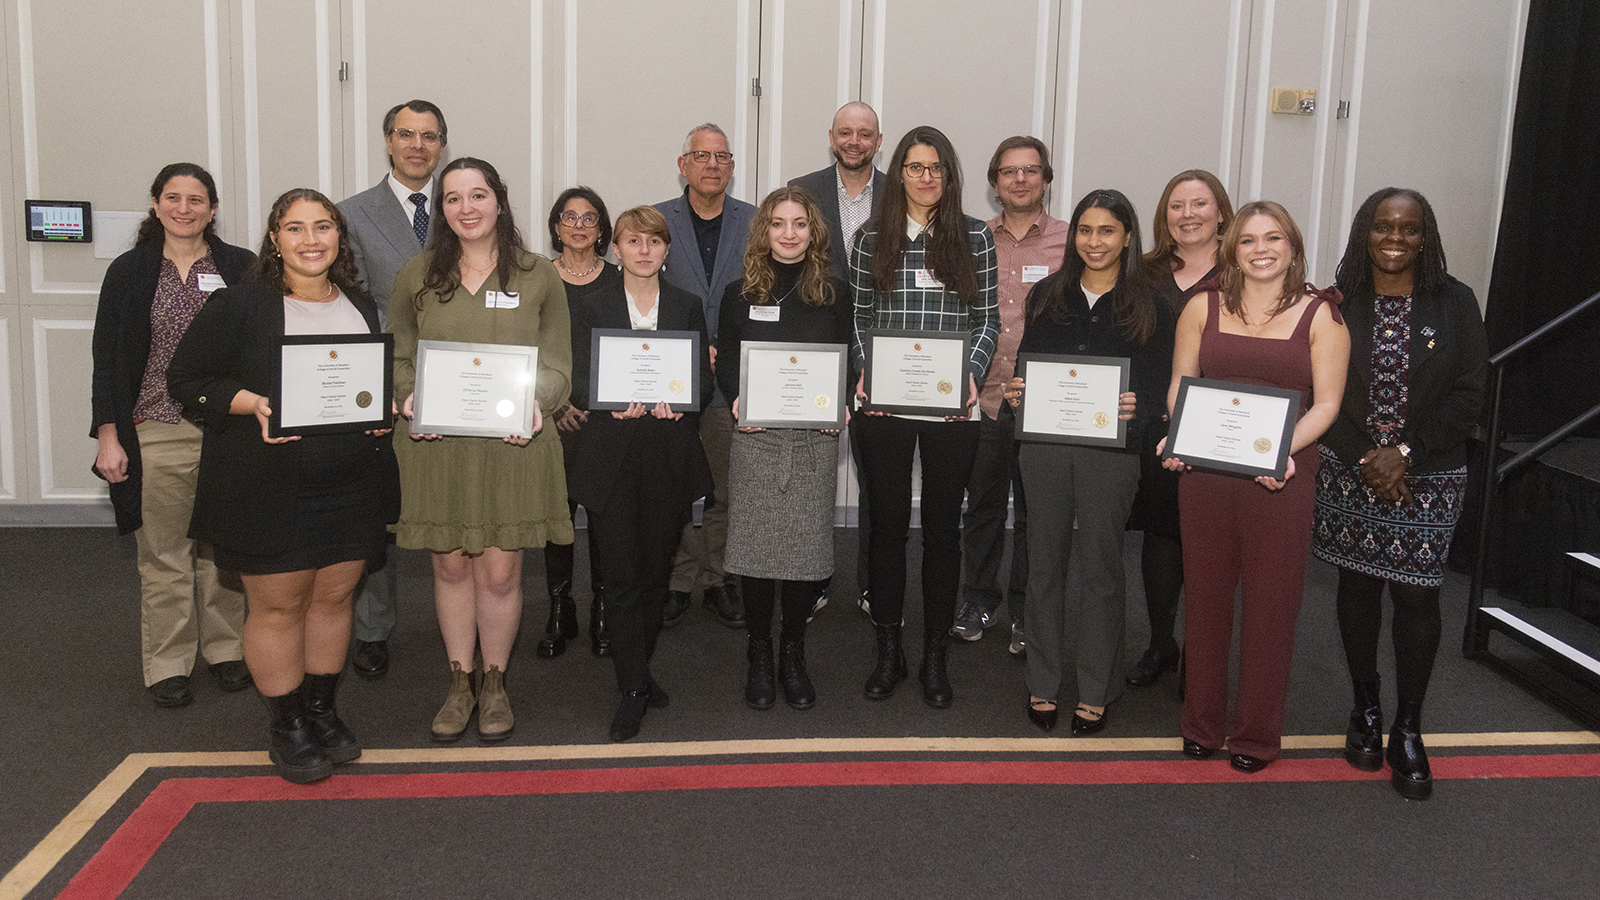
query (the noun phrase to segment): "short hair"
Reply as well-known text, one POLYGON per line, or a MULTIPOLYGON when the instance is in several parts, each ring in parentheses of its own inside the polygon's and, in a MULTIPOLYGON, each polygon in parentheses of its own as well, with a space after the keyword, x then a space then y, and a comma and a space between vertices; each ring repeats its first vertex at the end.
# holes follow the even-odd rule
POLYGON ((1413 293, 1435 292, 1443 288, 1449 279, 1444 252, 1433 208, 1423 195, 1412 189, 1388 187, 1377 191, 1368 197, 1354 216, 1343 256, 1336 269, 1335 282, 1348 297, 1373 289, 1372 263, 1369 251, 1369 237, 1378 206, 1386 200, 1399 196, 1413 200, 1419 205, 1423 220, 1423 241, 1413 265, 1413 293))
POLYGON ((620 241, 623 234, 630 231, 647 236, 658 236, 670 247, 671 236, 666 220, 660 212, 652 206, 644 205, 628 209, 617 217, 613 235, 613 241, 620 241))
MULTIPOLYGON (((178 162, 163 167, 152 182, 150 194, 152 200, 159 200, 168 182, 175 177, 191 177, 201 182, 207 191, 210 207, 215 210, 219 202, 217 187, 211 174, 197 163, 178 162)), ((136 246, 165 242, 165 229, 152 207, 140 224, 135 241, 136 246)), ((208 243, 216 238, 214 219, 205 226, 203 236, 208 243)))
POLYGON ((266 282, 281 293, 289 293, 283 274, 283 261, 273 237, 278 232, 282 219, 292 205, 303 200, 317 203, 324 207, 338 232, 337 254, 327 273, 330 282, 347 292, 364 291, 354 259, 354 253, 347 224, 336 204, 316 189, 299 188, 287 191, 278 197, 271 208, 257 258, 249 272, 246 280, 266 282))
POLYGON ((596 245, 596 255, 603 255, 605 247, 611 245, 612 231, 612 223, 605 204, 596 191, 586 186, 579 185, 564 190, 556 199, 549 213, 548 226, 553 248, 558 253, 563 251, 564 247, 559 235, 558 224, 567 204, 574 198, 582 198, 593 206, 599 218, 596 245))
POLYGON ((701 132, 709 132, 714 133, 722 137, 724 141, 731 149, 732 145, 723 129, 714 123, 707 122, 696 126, 689 130, 684 140, 680 156, 690 154, 693 137, 701 132))
POLYGON ((1000 143, 991 158, 987 172, 988 181, 991 187, 996 187, 1002 158, 1009 151, 1019 149, 1033 149, 1038 153, 1041 163, 1043 180, 1047 185, 1053 182, 1054 173, 1047 146, 1036 137, 1024 135, 1016 135, 1007 138, 1000 143))
POLYGON ((1222 263, 1220 282, 1222 301, 1228 312, 1242 317, 1242 297, 1243 275, 1238 263, 1237 253, 1243 225, 1257 215, 1263 215, 1273 220, 1284 233, 1291 245, 1291 254, 1278 303, 1271 313, 1277 315, 1292 306, 1305 292, 1306 262, 1303 236, 1293 218, 1283 206, 1271 200, 1259 200, 1243 205, 1223 235, 1219 253, 1222 263))
MULTIPOLYGON (((1234 218, 1234 212, 1227 192, 1218 177, 1204 169, 1190 169, 1177 174, 1168 182, 1159 199, 1156 214, 1152 221, 1153 235, 1152 248, 1145 256, 1145 262, 1153 268, 1164 262, 1169 266, 1169 271, 1176 271, 1182 264, 1177 251, 1177 245, 1166 223, 1166 210, 1172 194, 1179 185, 1191 181, 1202 181, 1212 193, 1219 213, 1218 238, 1230 226, 1234 218)), ((1216 260, 1221 267, 1228 265, 1218 249, 1216 260)))
POLYGON ((418 99, 413 99, 389 109, 382 122, 382 134, 387 138, 394 130, 394 123, 399 111, 403 109, 407 109, 420 114, 432 114, 437 121, 441 147, 448 145, 448 127, 442 110, 435 104, 429 101, 418 99))

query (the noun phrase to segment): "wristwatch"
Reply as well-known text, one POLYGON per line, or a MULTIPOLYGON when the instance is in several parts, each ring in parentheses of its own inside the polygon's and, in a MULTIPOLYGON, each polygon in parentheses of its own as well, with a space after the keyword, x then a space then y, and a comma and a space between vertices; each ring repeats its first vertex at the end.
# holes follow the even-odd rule
POLYGON ((1412 462, 1412 450, 1407 443, 1402 442, 1396 446, 1402 456, 1408 469, 1412 462))

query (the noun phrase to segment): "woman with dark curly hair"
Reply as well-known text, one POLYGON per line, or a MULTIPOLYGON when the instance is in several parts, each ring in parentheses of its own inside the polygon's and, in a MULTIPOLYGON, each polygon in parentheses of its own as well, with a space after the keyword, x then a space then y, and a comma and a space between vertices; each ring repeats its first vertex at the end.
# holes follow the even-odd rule
POLYGON ((335 694, 350 638, 352 593, 367 561, 381 555, 389 522, 398 514, 398 478, 388 430, 295 437, 269 437, 277 338, 287 335, 347 335, 379 332, 377 309, 357 277, 342 216, 330 200, 312 189, 285 192, 274 204, 249 282, 219 290, 208 300, 177 347, 167 374, 169 393, 195 413, 205 430, 190 536, 214 545, 218 567, 241 573, 250 611, 243 630, 243 657, 271 713, 269 754, 284 779, 305 784, 328 776, 334 765, 359 758, 362 748, 335 711, 335 694))
POLYGON ((1318 557, 1339 567, 1337 614, 1354 694, 1344 757, 1356 768, 1377 772, 1384 760, 1377 651, 1382 622, 1381 598, 1386 584, 1393 604, 1392 627, 1398 706, 1386 753, 1395 789, 1404 797, 1421 800, 1431 796, 1431 773, 1421 737, 1420 713, 1441 634, 1440 593, 1447 554, 1465 496, 1468 441, 1481 407, 1487 371, 1487 340, 1474 292, 1448 274, 1433 209, 1419 192, 1390 187, 1371 194, 1356 214, 1336 275, 1353 346, 1340 414, 1322 439, 1313 548, 1318 557))

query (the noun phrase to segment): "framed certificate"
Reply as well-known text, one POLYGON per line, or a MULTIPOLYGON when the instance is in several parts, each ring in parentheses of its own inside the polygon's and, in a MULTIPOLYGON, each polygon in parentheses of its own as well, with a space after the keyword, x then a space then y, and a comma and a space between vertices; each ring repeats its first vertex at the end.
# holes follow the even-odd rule
POLYGON ((866 408, 874 411, 915 415, 962 416, 967 414, 968 384, 967 363, 970 352, 970 334, 935 331, 872 329, 865 333, 866 370, 864 387, 869 400, 866 408))
POLYGON ((1298 419, 1300 396, 1299 391, 1183 376, 1171 420, 1165 456, 1178 458, 1190 466, 1255 477, 1266 476, 1281 480, 1286 473, 1292 434, 1298 419))
POLYGON ((844 427, 848 346, 842 344, 796 343, 743 341, 741 345, 740 376, 740 417, 737 424, 742 427, 816 429, 838 429, 844 427))
POLYGON ((590 410, 625 410, 633 401, 652 406, 665 400, 674 412, 693 412, 699 409, 701 358, 700 333, 696 331, 652 331, 621 329, 592 329, 591 335, 590 410))
POLYGON ((344 335, 288 335, 276 339, 273 360, 275 370, 269 402, 272 412, 269 418, 269 434, 274 437, 362 431, 391 428, 393 395, 393 336, 388 334, 348 334, 344 335))
POLYGON ((501 438, 512 436, 532 438, 538 348, 529 346, 418 340, 411 433, 501 438))
POLYGON ((1119 395, 1129 389, 1130 359, 1122 358, 1037 354, 1018 354, 1016 372, 1027 383, 1015 418, 1016 436, 1018 440, 1126 448, 1126 422, 1119 417, 1119 395))

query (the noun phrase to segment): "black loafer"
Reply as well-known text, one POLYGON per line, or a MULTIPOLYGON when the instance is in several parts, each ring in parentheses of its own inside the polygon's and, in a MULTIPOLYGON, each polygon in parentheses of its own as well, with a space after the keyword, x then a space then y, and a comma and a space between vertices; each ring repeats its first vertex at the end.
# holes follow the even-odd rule
POLYGON ((193 695, 190 689, 188 676, 179 675, 163 679, 150 686, 148 690, 156 705, 167 708, 184 707, 193 701, 193 695))
POLYGON ((677 624, 683 617, 691 602, 690 593, 681 591, 669 590, 663 608, 662 627, 671 627, 677 624))
POLYGON ((1156 683, 1164 672, 1177 670, 1179 655, 1176 650, 1170 653, 1163 653, 1153 648, 1146 650, 1140 659, 1125 677, 1125 682, 1131 687, 1145 687, 1156 683))
POLYGON ((367 678, 379 678, 387 672, 389 665, 389 654, 386 641, 376 641, 370 642, 357 639, 354 643, 354 650, 352 656, 352 667, 357 674, 367 678))
POLYGON ((1261 771, 1270 765, 1271 761, 1237 753, 1230 756, 1230 766, 1237 771, 1248 774, 1253 774, 1261 771))
POLYGON ((1182 754, 1193 759, 1201 760, 1208 759, 1216 753, 1216 748, 1209 748, 1195 741, 1184 739, 1182 743, 1182 754))
POLYGON ((252 685, 252 678, 246 664, 241 660, 228 660, 210 666, 211 672, 217 679, 221 688, 227 692, 237 692, 252 685))

